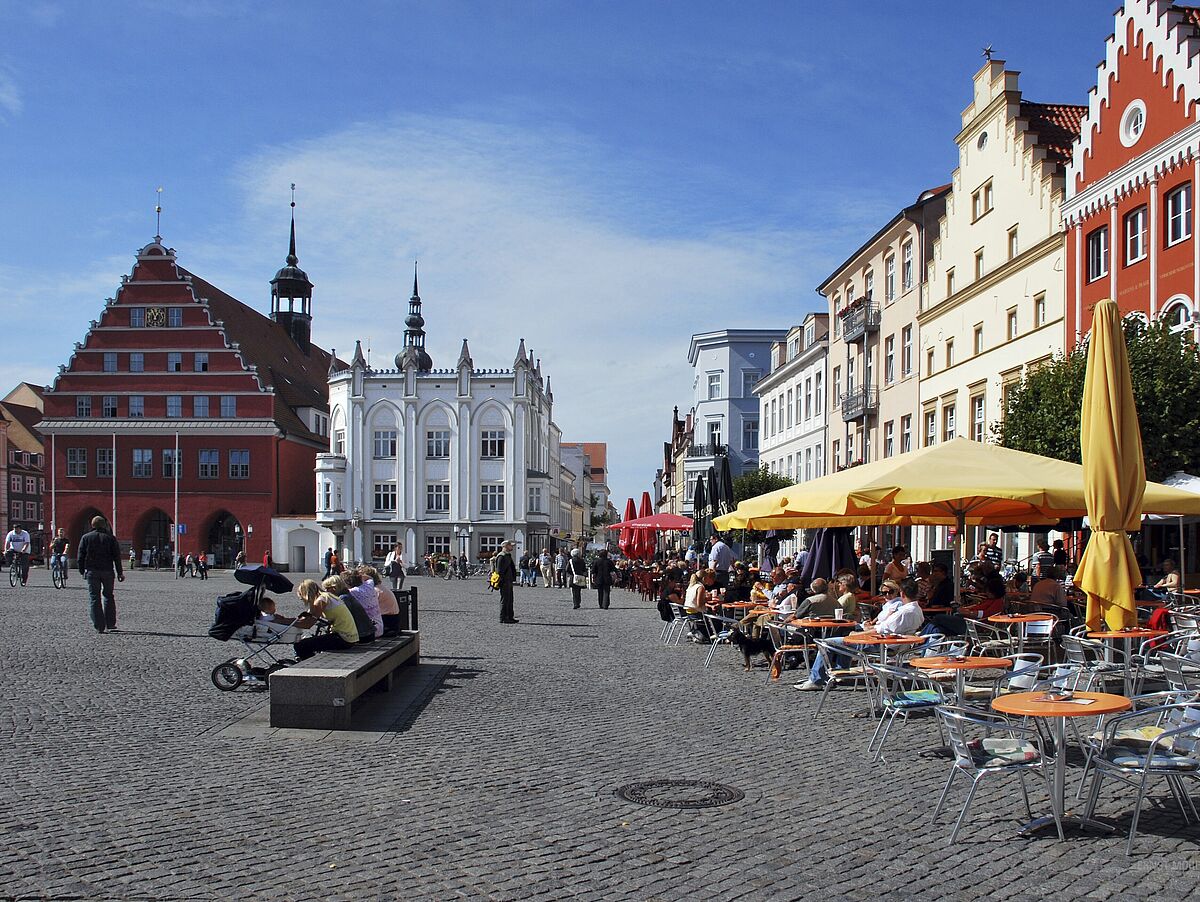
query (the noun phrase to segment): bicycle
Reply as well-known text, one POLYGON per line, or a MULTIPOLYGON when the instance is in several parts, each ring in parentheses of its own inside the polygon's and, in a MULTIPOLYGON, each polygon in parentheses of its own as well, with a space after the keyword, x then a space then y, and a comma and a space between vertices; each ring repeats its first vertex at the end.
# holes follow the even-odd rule
POLYGON ((66 578, 65 564, 60 555, 52 555, 51 560, 51 567, 52 583, 56 589, 61 589, 65 588, 66 578))
POLYGON ((10 586, 15 588, 19 582, 22 587, 27 586, 28 576, 28 558, 24 555, 14 552, 10 553, 9 570, 9 580, 10 586))

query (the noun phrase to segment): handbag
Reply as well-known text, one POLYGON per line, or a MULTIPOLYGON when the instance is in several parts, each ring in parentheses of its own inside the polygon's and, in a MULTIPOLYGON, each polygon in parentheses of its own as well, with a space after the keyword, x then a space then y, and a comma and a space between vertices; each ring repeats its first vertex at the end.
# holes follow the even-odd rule
POLYGON ((588 581, 586 575, 574 575, 572 578, 572 587, 586 588, 588 581))

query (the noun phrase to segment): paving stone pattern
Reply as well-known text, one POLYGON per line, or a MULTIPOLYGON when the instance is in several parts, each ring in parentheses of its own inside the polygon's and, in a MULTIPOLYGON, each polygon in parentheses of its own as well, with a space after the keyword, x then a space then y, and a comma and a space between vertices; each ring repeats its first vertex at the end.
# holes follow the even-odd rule
MULTIPOLYGON (((208 583, 140 570, 118 587, 121 632, 97 636, 88 624, 85 592, 77 577, 61 592, 38 570, 26 590, 0 589, 0 628, 7 639, 0 665, 0 897, 63 899, 348 899, 866 899, 881 896, 930 899, 1189 898, 1200 886, 1199 826, 1188 827, 1159 799, 1143 816, 1137 856, 1123 856, 1124 836, 1019 839, 1014 831, 1023 814, 1015 781, 986 779, 959 843, 948 845, 949 823, 929 824, 949 762, 923 755, 937 737, 928 721, 897 725, 884 764, 870 764, 862 754, 873 722, 849 716, 863 707, 860 695, 836 693, 816 720, 817 696, 792 690, 795 677, 767 686, 761 669, 747 675, 726 648, 706 672, 700 647, 662 648, 653 607, 618 590, 611 610, 571 609, 568 590, 517 589, 517 627, 497 624, 499 600, 483 583, 414 579, 421 591, 422 659, 436 679, 413 712, 381 731, 314 739, 303 731, 231 730, 265 704, 261 693, 221 693, 208 682, 210 669, 237 649, 206 637, 216 595, 233 587, 231 576, 216 573, 208 583), (734 804, 699 811, 644 807, 617 798, 615 790, 629 782, 668 777, 709 780, 735 786, 747 795, 734 804)), ((1113 785, 1100 812, 1126 828, 1128 803, 1113 785)), ((1046 809, 1045 795, 1034 789, 1034 805, 1046 809)))

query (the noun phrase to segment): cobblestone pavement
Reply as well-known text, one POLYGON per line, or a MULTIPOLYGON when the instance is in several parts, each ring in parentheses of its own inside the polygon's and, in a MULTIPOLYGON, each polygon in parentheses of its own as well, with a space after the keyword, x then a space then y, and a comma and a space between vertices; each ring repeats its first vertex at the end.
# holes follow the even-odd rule
POLYGON ((696 646, 663 649, 653 608, 619 590, 611 610, 571 609, 568 590, 518 589, 516 627, 497 624, 498 598, 479 581, 463 584, 419 578, 423 659, 446 675, 418 716, 369 742, 356 737, 315 742, 294 731, 232 739, 221 730, 265 703, 260 693, 218 691, 208 682, 211 668, 235 650, 206 637, 215 596, 234 585, 223 573, 204 583, 137 571, 119 590, 121 632, 97 636, 86 621, 86 595, 78 579, 59 593, 40 570, 27 590, 0 589, 0 627, 9 638, 0 667, 0 896, 9 898, 152 899, 864 899, 884 894, 925 899, 1188 898, 1200 885, 1199 826, 1187 827, 1163 805, 1148 807, 1134 859, 1121 851, 1129 804, 1114 785, 1101 809, 1122 828, 1116 837, 1017 838, 1014 829, 1023 816, 1017 785, 1005 779, 985 781, 959 844, 948 845, 949 823, 930 825, 930 814, 949 763, 923 754, 937 738, 928 721, 897 726, 884 764, 869 764, 862 755, 872 722, 850 716, 862 708, 861 696, 835 694, 818 720, 814 696, 742 671, 729 649, 721 649, 710 671, 696 646), (669 776, 719 781, 745 791, 745 800, 717 808, 684 811, 635 805, 613 795, 625 783, 669 776))

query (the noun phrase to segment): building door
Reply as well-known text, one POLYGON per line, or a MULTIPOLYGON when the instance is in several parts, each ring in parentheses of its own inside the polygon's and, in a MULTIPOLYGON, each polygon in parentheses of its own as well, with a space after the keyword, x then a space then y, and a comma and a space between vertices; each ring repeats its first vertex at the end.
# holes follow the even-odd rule
POLYGON ((307 569, 306 564, 305 547, 301 545, 294 545, 290 547, 289 560, 289 567, 292 572, 304 573, 307 569))

